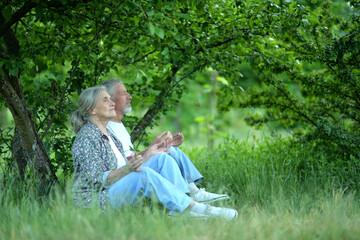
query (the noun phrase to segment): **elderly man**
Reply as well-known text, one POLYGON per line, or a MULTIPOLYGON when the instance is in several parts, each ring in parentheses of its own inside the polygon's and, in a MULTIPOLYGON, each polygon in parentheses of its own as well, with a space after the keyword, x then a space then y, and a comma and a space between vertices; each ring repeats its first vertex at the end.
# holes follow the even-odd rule
MULTIPOLYGON (((203 189, 199 189, 196 185, 202 181, 203 177, 183 151, 182 151, 177 147, 182 144, 184 139, 183 135, 180 133, 173 135, 168 131, 160 134, 154 139, 150 146, 138 154, 144 155, 149 148, 155 144, 158 144, 164 141, 170 142, 171 147, 168 150, 170 155, 177 163, 181 172, 181 175, 188 184, 191 198, 196 201, 206 203, 222 200, 229 199, 229 196, 225 194, 217 194, 208 192, 203 189)), ((123 146, 126 157, 131 157, 133 146, 130 136, 125 127, 121 121, 125 114, 131 111, 131 96, 127 91, 123 83, 118 79, 113 78, 103 81, 100 85, 105 86, 112 99, 115 104, 116 118, 113 118, 107 125, 108 130, 114 134, 119 139, 123 146)))

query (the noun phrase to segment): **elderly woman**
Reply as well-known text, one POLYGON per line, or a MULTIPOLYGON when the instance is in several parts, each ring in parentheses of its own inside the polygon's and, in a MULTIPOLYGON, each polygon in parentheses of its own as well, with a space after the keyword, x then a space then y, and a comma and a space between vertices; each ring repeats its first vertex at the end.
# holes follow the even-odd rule
POLYGON ((165 153, 166 149, 161 145, 154 145, 147 151, 145 155, 126 159, 121 144, 106 128, 109 120, 116 116, 113 102, 103 86, 99 86, 85 89, 79 96, 79 108, 72 115, 70 120, 76 134, 75 140, 72 149, 74 164, 75 176, 73 190, 76 204, 83 207, 94 205, 105 207, 110 204, 115 208, 132 204, 137 200, 146 197, 150 198, 155 197, 170 211, 169 216, 176 216, 183 212, 190 216, 204 218, 220 217, 226 219, 233 219, 237 217, 237 211, 233 209, 215 207, 196 202, 188 196, 189 190, 187 184, 182 177, 178 165, 165 153), (161 157, 151 158, 159 153, 161 157))

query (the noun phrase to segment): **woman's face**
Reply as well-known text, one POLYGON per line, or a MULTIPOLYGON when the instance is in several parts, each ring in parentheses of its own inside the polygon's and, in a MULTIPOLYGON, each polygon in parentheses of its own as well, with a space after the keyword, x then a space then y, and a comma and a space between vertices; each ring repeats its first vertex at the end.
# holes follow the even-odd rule
POLYGON ((105 91, 101 91, 99 95, 98 99, 94 108, 90 111, 90 115, 95 118, 99 120, 110 120, 115 117, 116 117, 115 106, 114 102, 111 99, 109 94, 105 91))

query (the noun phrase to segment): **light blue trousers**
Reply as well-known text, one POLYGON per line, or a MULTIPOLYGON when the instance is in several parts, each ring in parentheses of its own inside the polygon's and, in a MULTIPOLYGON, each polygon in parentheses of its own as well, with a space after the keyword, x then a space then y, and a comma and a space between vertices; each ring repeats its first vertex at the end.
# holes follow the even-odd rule
POLYGON ((200 172, 199 172, 185 153, 180 149, 176 147, 172 147, 170 148, 169 149, 170 153, 169 154, 177 163, 179 167, 181 174, 186 182, 189 183, 193 182, 196 184, 200 183, 203 179, 203 177, 200 172))
POLYGON ((190 204, 193 200, 185 193, 189 193, 188 183, 184 180, 177 162, 167 154, 163 153, 159 153, 151 158, 140 167, 143 171, 139 172, 132 172, 111 185, 109 189, 109 198, 111 203, 114 208, 121 207, 132 204, 137 200, 141 200, 145 197, 158 199, 165 207, 171 210, 183 212, 190 204))

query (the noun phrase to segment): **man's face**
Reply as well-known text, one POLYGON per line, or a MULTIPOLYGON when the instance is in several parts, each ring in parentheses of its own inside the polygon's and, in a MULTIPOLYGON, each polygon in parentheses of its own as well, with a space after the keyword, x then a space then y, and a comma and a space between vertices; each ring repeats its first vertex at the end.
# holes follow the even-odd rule
POLYGON ((115 90, 113 100, 115 104, 115 110, 117 114, 125 114, 131 111, 131 104, 130 102, 132 98, 130 94, 127 91, 124 85, 120 83, 115 86, 115 90))

